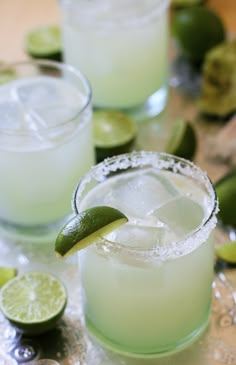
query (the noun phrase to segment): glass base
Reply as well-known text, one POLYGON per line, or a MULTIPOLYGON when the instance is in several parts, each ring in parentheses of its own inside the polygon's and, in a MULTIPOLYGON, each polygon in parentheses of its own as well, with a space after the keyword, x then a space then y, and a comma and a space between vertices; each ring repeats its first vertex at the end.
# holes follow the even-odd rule
POLYGON ((50 242, 55 241, 56 238, 61 229, 64 225, 72 216, 71 214, 65 218, 61 219, 58 221, 43 225, 29 225, 31 226, 17 224, 13 224, 3 220, 0 220, 0 236, 8 240, 13 241, 19 242, 24 241, 22 242, 39 243, 46 243, 50 242))
POLYGON ((115 343, 104 336, 89 322, 91 321, 86 320, 86 326, 93 341, 107 350, 111 351, 120 355, 132 358, 141 359, 155 359, 159 358, 173 355, 185 349, 194 343, 206 330, 209 324, 211 311, 211 307, 210 307, 207 314, 206 319, 201 326, 196 329, 183 339, 177 342, 166 347, 152 352, 144 353, 137 352, 131 351, 116 343, 115 343))
POLYGON ((168 87, 164 86, 157 91, 147 99, 147 101, 143 104, 133 108, 131 108, 127 110, 123 110, 123 111, 131 116, 136 122, 140 122, 145 121, 148 119, 158 116, 165 108, 167 103, 168 95, 168 87))
POLYGON ((168 95, 168 86, 164 86, 161 88, 149 97, 143 104, 130 108, 112 108, 100 107, 94 106, 94 110, 109 110, 113 109, 115 110, 119 110, 133 118, 136 122, 141 122, 157 116, 165 109, 167 103, 168 95))

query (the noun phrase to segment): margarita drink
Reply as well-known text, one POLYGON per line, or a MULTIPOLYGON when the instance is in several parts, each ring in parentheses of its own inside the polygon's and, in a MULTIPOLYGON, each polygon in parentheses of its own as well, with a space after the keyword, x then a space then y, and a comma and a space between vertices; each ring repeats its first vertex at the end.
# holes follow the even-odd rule
POLYGON ((131 108, 143 103, 153 94, 159 90, 159 94, 166 95, 167 79, 167 36, 167 16, 168 0, 151 0, 147 1, 139 0, 86 1, 79 0, 75 1, 67 1, 61 0, 62 14, 62 24, 64 44, 64 53, 66 62, 80 68, 88 78, 92 85, 94 105, 99 107, 122 108, 131 108))
POLYGON ((94 161, 91 125, 91 109, 89 100, 90 94, 89 87, 79 72, 68 69, 62 65, 58 66, 53 63, 43 63, 47 75, 43 75, 43 68, 38 68, 38 63, 34 66, 24 63, 16 65, 16 73, 25 75, 0 86, 0 167, 1 171, 0 192, 0 218, 2 225, 14 228, 38 228, 42 229, 63 219, 71 213, 70 204, 71 195, 79 178, 90 168, 94 161), (50 70, 56 74, 61 72, 61 77, 50 76, 50 70), (30 71, 30 76, 26 78, 26 71, 30 71), (37 75, 32 70, 37 70, 37 75))
POLYGON ((187 161, 179 161, 169 156, 150 153, 133 154, 128 157, 113 159, 94 168, 85 183, 82 181, 75 195, 76 206, 79 210, 98 205, 108 205, 119 209, 128 216, 129 222, 106 237, 101 238, 100 242, 81 251, 79 260, 83 298, 83 306, 87 328, 101 343, 117 351, 137 356, 152 356, 178 350, 194 340, 207 326, 211 308, 213 269, 213 246, 212 231, 215 225, 216 202, 214 190, 207 177, 187 161))

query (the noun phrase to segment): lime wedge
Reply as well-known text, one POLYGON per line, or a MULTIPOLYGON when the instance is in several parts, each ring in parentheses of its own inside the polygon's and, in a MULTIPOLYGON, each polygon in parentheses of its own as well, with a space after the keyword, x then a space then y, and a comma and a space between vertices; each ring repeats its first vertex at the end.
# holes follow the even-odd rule
POLYGON ((34 29, 26 34, 25 41, 25 47, 26 51, 31 57, 35 58, 56 60, 61 62, 62 56, 62 47, 61 32, 60 27, 55 25, 56 26, 47 26, 34 29))
POLYGON ((129 152, 133 146, 137 132, 137 128, 135 123, 131 117, 123 113, 116 111, 94 111, 93 117, 93 121, 94 139, 96 151, 97 161, 100 161, 107 157, 109 157, 123 153, 129 152))
POLYGON ((0 267, 0 287, 1 287, 6 283, 17 275, 17 269, 12 267, 0 267))
POLYGON ((229 241, 231 242, 227 242, 219 246, 215 249, 216 254, 218 258, 232 264, 236 264, 236 241, 229 241))
POLYGON ((0 308, 5 317, 16 327, 24 333, 31 335, 37 335, 45 332, 53 328, 63 313, 67 302, 67 294, 63 284, 62 284, 60 280, 50 274, 39 272, 29 272, 16 277, 4 285, 1 290, 0 303, 0 308))
POLYGON ((189 121, 183 120, 177 120, 174 124, 171 130, 169 138, 166 145, 166 152, 177 156, 191 160, 194 156, 197 146, 197 139, 195 131, 192 125, 189 121))
POLYGON ((216 181, 215 187, 219 202, 219 217, 223 224, 236 227, 236 216, 235 212, 236 202, 236 170, 234 170, 227 174, 217 182, 216 181))
POLYGON ((55 250, 56 254, 60 257, 65 257, 74 253, 79 250, 84 248, 91 244, 95 243, 101 237, 111 232, 116 229, 120 226, 128 221, 127 217, 123 213, 118 210, 111 207, 105 206, 99 206, 90 208, 82 212, 74 217, 63 227, 56 240, 55 246, 55 250))

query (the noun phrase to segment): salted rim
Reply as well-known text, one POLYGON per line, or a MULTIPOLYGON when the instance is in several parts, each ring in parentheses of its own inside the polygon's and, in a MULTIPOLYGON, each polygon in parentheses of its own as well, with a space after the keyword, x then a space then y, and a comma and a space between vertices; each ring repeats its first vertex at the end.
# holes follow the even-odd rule
POLYGON ((106 253, 115 255, 126 254, 130 255, 134 258, 151 259, 158 259, 165 260, 169 258, 173 258, 185 255, 192 251, 208 239, 209 235, 216 225, 217 222, 216 215, 218 211, 218 202, 215 189, 208 175, 190 161, 162 152, 155 152, 143 151, 135 152, 120 155, 105 159, 104 161, 92 167, 88 173, 79 182, 74 192, 72 200, 72 207, 76 215, 79 213, 79 203, 84 190, 87 184, 93 180, 100 183, 106 179, 111 173, 132 168, 155 167, 159 169, 170 170, 175 173, 180 173, 185 176, 189 176, 200 182, 206 189, 212 208, 209 214, 198 228, 188 236, 181 240, 175 241, 165 246, 152 248, 140 248, 127 246, 121 243, 111 241, 106 238, 102 237, 96 245, 98 250, 106 253))
MULTIPOLYGON (((37 131, 38 131, 43 134, 47 134, 70 123, 72 123, 79 118, 89 106, 91 102, 92 96, 92 90, 89 82, 83 73, 79 70, 75 68, 71 65, 60 62, 53 61, 47 60, 28 60, 11 63, 7 63, 0 66, 0 73, 6 71, 10 69, 15 70, 22 67, 43 67, 61 71, 65 70, 71 74, 74 74, 75 77, 80 80, 85 91, 84 95, 85 99, 84 105, 82 105, 79 111, 71 118, 55 126, 46 128, 39 128, 35 131, 31 130, 23 131, 15 130, 4 128, 0 128, 0 134, 5 134, 11 136, 30 136, 37 135, 37 131)), ((6 85, 11 82, 13 82, 20 79, 24 77, 17 77, 16 73, 16 77, 9 81, 3 84, 0 84, 0 88, 6 85)), ((33 78, 38 75, 32 75, 33 78)), ((81 125, 84 125, 83 119, 81 125)), ((32 77, 25 76, 30 79, 32 77)))

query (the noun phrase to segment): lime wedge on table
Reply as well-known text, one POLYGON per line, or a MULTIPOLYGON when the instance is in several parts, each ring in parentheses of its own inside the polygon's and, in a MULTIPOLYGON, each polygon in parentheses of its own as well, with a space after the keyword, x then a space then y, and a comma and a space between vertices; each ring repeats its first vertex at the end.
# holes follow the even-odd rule
POLYGON ((104 111, 94 111, 93 118, 94 141, 96 150, 97 161, 100 161, 107 157, 109 157, 130 151, 134 143, 137 132, 137 128, 135 123, 132 118, 125 114, 117 111, 104 111))
POLYGON ((0 305, 1 310, 6 318, 15 326, 26 334, 37 335, 47 331, 53 328, 63 313, 67 302, 67 294, 63 284, 62 284, 60 280, 50 274, 39 272, 29 272, 16 277, 4 285, 1 290, 0 305))
POLYGON ((97 206, 83 211, 74 217, 63 227, 56 240, 55 246, 55 250, 58 256, 67 256, 72 254, 81 249, 82 249, 95 242, 101 237, 109 233, 128 221, 127 217, 123 213, 118 210, 111 207, 105 206, 97 206))
POLYGON ((6 283, 17 275, 17 269, 12 267, 0 267, 0 287, 1 287, 6 283))
POLYGON ((62 47, 61 32, 60 27, 55 25, 56 26, 46 26, 34 29, 27 33, 25 39, 25 47, 26 51, 31 57, 35 58, 48 59, 60 61, 62 58, 62 47))
POLYGON ((189 160, 193 159, 197 146, 197 139, 195 131, 193 127, 189 121, 184 120, 180 119, 174 123, 170 132, 170 135, 165 148, 166 152, 189 160))
POLYGON ((236 264, 236 241, 229 241, 231 242, 227 242, 217 247, 215 251, 218 258, 219 258, 227 262, 232 264, 236 264))
POLYGON ((215 187, 219 202, 219 217, 223 224, 236 227, 236 169, 223 176, 219 181, 215 183, 215 187))

